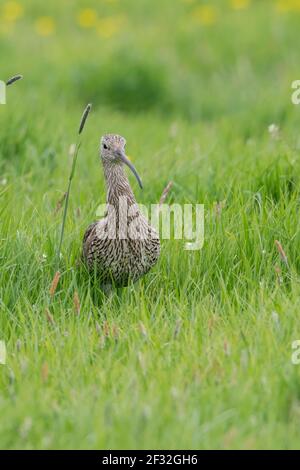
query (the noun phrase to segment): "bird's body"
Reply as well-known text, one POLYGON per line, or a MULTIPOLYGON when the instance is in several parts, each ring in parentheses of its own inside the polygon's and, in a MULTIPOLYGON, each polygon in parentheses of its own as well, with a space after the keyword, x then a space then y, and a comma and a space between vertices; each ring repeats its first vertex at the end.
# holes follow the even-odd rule
POLYGON ((150 270, 158 260, 160 251, 160 243, 159 238, 155 230, 140 211, 127 177, 124 171, 124 162, 133 170, 141 186, 141 182, 134 167, 128 160, 124 153, 125 139, 115 135, 107 135, 102 138, 102 149, 101 153, 107 189, 107 203, 105 217, 89 226, 84 236, 83 245, 83 258, 89 270, 96 275, 102 286, 113 285, 117 287, 125 287, 132 281, 136 281, 150 270))

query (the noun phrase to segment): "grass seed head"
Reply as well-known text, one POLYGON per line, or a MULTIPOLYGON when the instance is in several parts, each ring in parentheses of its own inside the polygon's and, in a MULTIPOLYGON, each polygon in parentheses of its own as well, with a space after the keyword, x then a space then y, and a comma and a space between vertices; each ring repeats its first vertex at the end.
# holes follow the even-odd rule
POLYGON ((86 121, 91 110, 92 105, 90 104, 88 104, 84 111, 80 122, 79 131, 79 135, 81 134, 84 128, 86 121))
POLYGON ((103 332, 105 337, 109 337, 110 335, 110 328, 108 323, 106 319, 103 324, 103 332))
POLYGON ((7 79, 6 86, 10 86, 11 85, 17 81, 21 80, 22 78, 23 80, 23 76, 19 74, 20 75, 16 75, 12 77, 8 80, 7 79))
POLYGON ((73 300, 74 304, 74 308, 77 315, 81 314, 80 313, 80 310, 81 308, 79 295, 77 291, 75 291, 73 300))
POLYGON ((42 380, 44 383, 47 382, 49 374, 49 367, 47 362, 44 362, 41 369, 41 376, 42 380))
POLYGON ((278 240, 275 240, 275 245, 283 262, 288 266, 288 259, 286 254, 281 244, 278 240))
POLYGON ((53 278, 49 292, 51 298, 53 297, 56 291, 60 277, 60 273, 58 270, 55 274, 54 278, 53 278))

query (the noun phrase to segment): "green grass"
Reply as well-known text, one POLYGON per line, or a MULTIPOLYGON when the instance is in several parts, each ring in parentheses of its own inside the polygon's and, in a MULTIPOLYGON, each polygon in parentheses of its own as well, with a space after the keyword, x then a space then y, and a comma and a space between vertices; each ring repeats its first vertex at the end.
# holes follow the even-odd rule
POLYGON ((96 7, 100 2, 79 2, 54 1, 42 10, 37 1, 29 0, 15 30, 0 37, 1 80, 20 72, 26 77, 8 90, 7 105, 0 108, 0 340, 6 341, 7 365, 0 365, 0 447, 6 449, 27 448, 201 448, 299 448, 300 392, 300 367, 291 364, 292 342, 300 338, 300 218, 299 108, 290 104, 291 82, 300 77, 297 50, 299 13, 277 14, 272 1, 254 1, 246 11, 230 11, 227 1, 213 2, 220 12, 216 24, 204 28, 189 20, 194 5, 178 0, 162 0, 157 6, 143 0, 100 4, 104 14, 126 13, 128 19, 123 31, 109 39, 99 38, 93 30, 82 30, 75 24, 76 11, 83 6, 96 7), (130 176, 139 203, 156 203, 169 180, 175 181, 168 202, 205 204, 205 245, 200 252, 184 251, 184 241, 163 240, 161 259, 155 268, 137 284, 105 298, 77 265, 84 229, 94 220, 98 205, 105 200, 105 189, 98 153, 100 136, 109 131, 126 136, 128 152, 142 177, 145 188, 142 193, 130 176), (83 142, 72 187, 60 268, 62 274, 56 294, 49 307, 49 289, 55 272, 62 213, 54 210, 65 189, 71 165, 69 146, 74 141, 82 109, 91 100, 94 106, 83 134, 83 142), (38 39, 33 22, 46 10, 56 21, 56 35, 38 39), (267 127, 275 121, 281 128, 279 140, 271 139, 267 127), (274 242, 281 241, 290 265, 283 264, 274 242), (75 291, 80 296, 81 310, 77 316, 73 301, 75 291), (218 217, 215 205, 220 200, 224 207, 218 217), (48 307, 55 322, 49 322, 45 312, 48 307))

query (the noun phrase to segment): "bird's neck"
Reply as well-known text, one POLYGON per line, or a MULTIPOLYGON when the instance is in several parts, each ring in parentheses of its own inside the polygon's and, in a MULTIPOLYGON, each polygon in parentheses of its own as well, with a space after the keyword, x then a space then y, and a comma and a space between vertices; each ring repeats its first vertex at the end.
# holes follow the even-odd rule
POLYGON ((126 202, 129 207, 134 204, 137 204, 127 176, 124 170, 124 164, 108 163, 104 163, 104 173, 106 182, 107 192, 107 198, 106 202, 110 205, 117 209, 118 209, 120 202, 120 198, 127 201, 126 202))

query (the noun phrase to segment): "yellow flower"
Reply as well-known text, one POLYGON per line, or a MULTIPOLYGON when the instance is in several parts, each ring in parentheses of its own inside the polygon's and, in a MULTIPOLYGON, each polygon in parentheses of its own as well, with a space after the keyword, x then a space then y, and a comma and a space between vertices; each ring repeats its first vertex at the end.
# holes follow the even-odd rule
POLYGON ((82 10, 78 13, 77 20, 78 24, 83 28, 91 28, 95 26, 97 22, 97 13, 94 9, 88 8, 82 10))
POLYGON ((218 15, 218 11, 216 7, 209 5, 203 5, 195 8, 192 12, 192 18, 198 23, 202 25, 206 25, 208 26, 214 24, 217 20, 218 15))
POLYGON ((279 0, 276 5, 276 10, 280 13, 291 12, 296 11, 300 11, 300 0, 279 0))
POLYGON ((7 1, 3 6, 3 19, 9 22, 13 22, 20 18, 23 14, 24 10, 23 6, 19 3, 15 1, 7 1))
POLYGON ((43 16, 43 17, 38 18, 35 23, 35 29, 37 33, 41 36, 48 36, 52 35, 55 31, 55 25, 54 21, 51 17, 47 16, 43 16))
POLYGON ((97 33, 101 36, 107 38, 109 38, 113 36, 122 30, 125 20, 124 16, 119 15, 121 16, 114 16, 108 17, 98 20, 97 25, 97 33))
POLYGON ((250 4, 250 0, 230 0, 231 9, 232 8, 236 10, 239 10, 247 8, 250 4))

